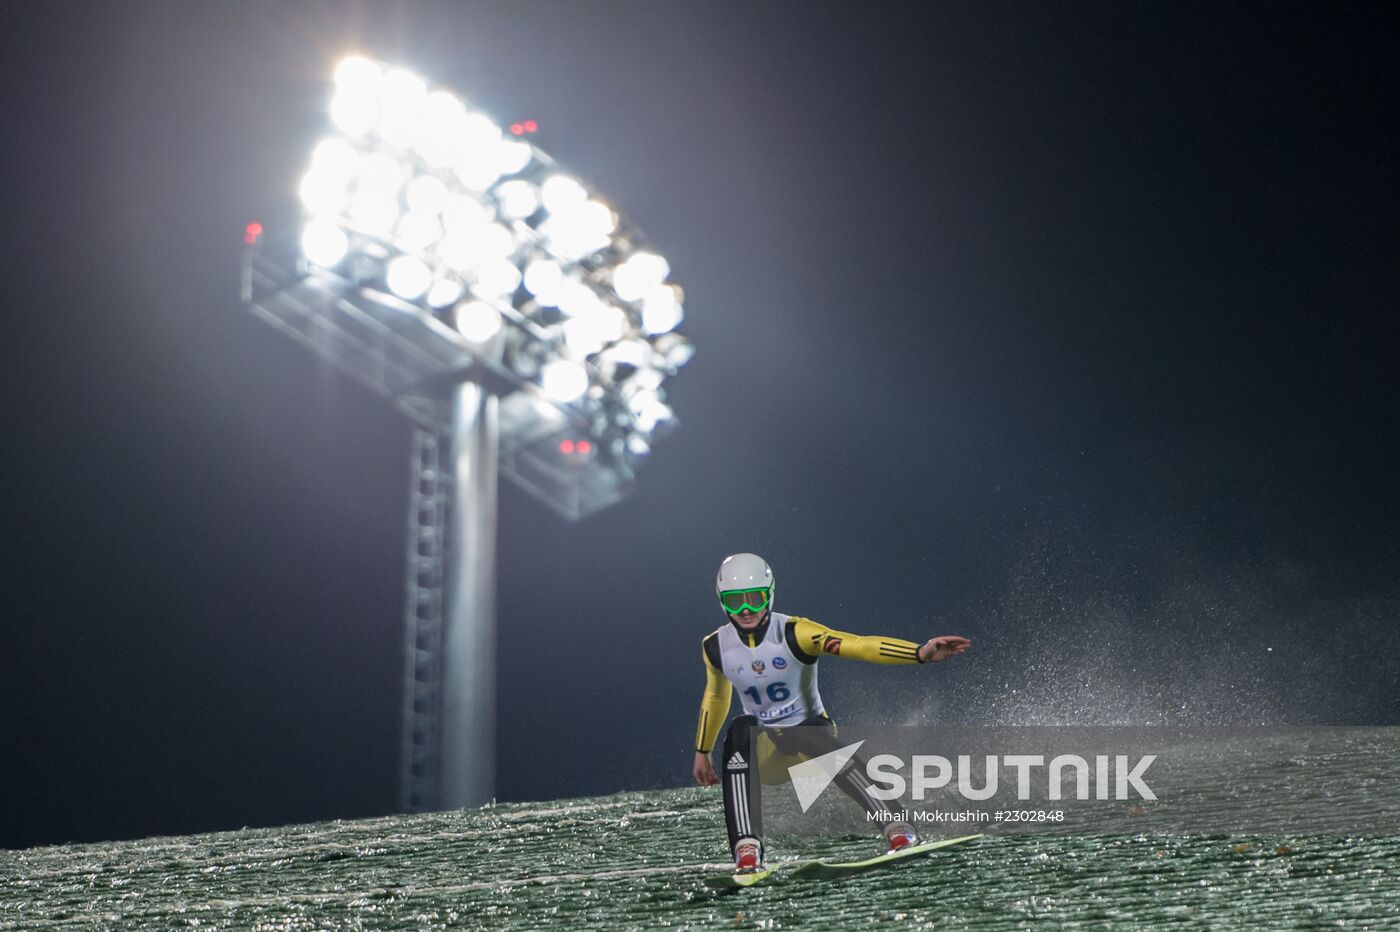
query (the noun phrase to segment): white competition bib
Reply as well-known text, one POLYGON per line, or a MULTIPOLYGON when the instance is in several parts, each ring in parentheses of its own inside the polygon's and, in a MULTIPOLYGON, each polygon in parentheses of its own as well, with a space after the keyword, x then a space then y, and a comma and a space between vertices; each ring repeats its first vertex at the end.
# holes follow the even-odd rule
POLYGON ((794 724, 825 712, 817 687, 817 663, 803 663, 789 648, 784 633, 789 616, 773 612, 764 638, 753 648, 748 647, 733 625, 727 624, 717 630, 722 672, 738 692, 744 713, 755 716, 764 725, 794 724))

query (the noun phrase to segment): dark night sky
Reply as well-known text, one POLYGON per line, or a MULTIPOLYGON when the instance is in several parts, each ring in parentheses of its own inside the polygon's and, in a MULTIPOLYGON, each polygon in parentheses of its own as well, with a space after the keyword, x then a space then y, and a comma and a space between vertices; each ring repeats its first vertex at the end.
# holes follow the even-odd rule
POLYGON ((506 486, 500 508, 501 797, 546 798, 684 783, 702 675, 697 640, 722 620, 710 588, 717 560, 731 550, 758 550, 776 566, 779 608, 859 631, 912 637, 966 633, 974 651, 935 670, 823 665, 826 702, 845 721, 1088 722, 1400 722, 1400 391, 1397 387, 1397 17, 1394 5, 1280 5, 1255 16, 1215 4, 334 4, 127 3, 6 9, 0 41, 4 86, 4 535, 0 845, 111 838, 380 814, 395 806, 408 427, 395 412, 239 308, 238 235, 247 220, 285 221, 295 180, 321 127, 330 64, 352 49, 404 63, 508 118, 538 119, 544 146, 617 203, 667 254, 688 295, 687 331, 700 350, 670 393, 684 427, 654 455, 633 498, 573 526, 506 486))

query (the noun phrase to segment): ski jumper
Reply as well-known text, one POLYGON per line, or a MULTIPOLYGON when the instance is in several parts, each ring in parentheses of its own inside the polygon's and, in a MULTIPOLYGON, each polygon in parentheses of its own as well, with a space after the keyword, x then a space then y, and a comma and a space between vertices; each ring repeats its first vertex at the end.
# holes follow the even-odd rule
MULTIPOLYGON (((760 780, 751 749, 752 728, 765 727, 779 749, 814 756, 839 747, 834 723, 826 713, 818 690, 817 663, 824 654, 883 664, 919 664, 918 644, 894 638, 855 635, 831 629, 810 619, 770 612, 768 618, 751 631, 743 631, 730 622, 702 639, 702 655, 708 677, 696 732, 696 751, 710 753, 731 706, 731 686, 739 695, 744 714, 735 718, 726 733, 721 762, 721 779, 731 853, 740 840, 761 843, 760 780)), ((882 812, 888 807, 871 796, 863 762, 854 757, 834 782, 869 813, 882 812)))

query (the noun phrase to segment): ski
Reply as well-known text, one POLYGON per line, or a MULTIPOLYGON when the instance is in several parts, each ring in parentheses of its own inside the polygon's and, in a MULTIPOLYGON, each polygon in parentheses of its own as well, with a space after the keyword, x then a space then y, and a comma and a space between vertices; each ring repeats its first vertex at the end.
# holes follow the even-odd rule
POLYGON ((837 879, 880 868, 939 849, 985 837, 978 834, 923 843, 861 861, 836 863, 819 860, 804 862, 795 869, 793 877, 803 880, 816 880, 837 879))

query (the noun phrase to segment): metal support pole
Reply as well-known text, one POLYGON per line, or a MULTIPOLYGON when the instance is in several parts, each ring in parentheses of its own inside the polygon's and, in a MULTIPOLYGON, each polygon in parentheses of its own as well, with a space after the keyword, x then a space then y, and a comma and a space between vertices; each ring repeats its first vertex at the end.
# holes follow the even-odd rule
POLYGON ((442 769, 441 804, 447 808, 478 806, 493 800, 495 790, 495 585, 498 448, 497 399, 474 382, 459 383, 452 398, 451 461, 454 483, 451 512, 447 590, 448 596, 442 677, 442 769))

